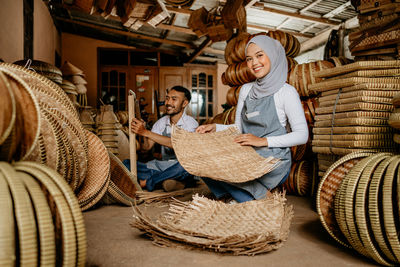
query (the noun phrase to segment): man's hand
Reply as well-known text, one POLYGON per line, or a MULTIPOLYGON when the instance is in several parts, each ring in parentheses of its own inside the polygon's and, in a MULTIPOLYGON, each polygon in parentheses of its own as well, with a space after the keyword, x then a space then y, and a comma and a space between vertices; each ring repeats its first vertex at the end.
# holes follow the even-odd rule
POLYGON ((197 133, 208 133, 215 132, 216 130, 216 125, 215 123, 213 124, 207 124, 199 126, 196 130, 197 133))
POLYGON ((268 146, 268 143, 266 138, 264 138, 258 137, 252 134, 241 134, 234 139, 235 142, 241 144, 239 145, 246 146, 244 145, 258 147, 268 146))
POLYGON ((145 125, 145 122, 142 120, 136 119, 138 118, 133 118, 131 122, 131 131, 136 134, 143 136, 147 136, 148 132, 150 132, 146 129, 145 125))

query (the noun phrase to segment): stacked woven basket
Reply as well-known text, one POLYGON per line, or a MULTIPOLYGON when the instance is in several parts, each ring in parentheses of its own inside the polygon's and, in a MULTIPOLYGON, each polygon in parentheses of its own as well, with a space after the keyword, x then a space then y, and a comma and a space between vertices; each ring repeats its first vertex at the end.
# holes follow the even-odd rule
POLYGON ((376 0, 370 0, 366 1, 351 1, 358 12, 358 17, 360 24, 359 30, 349 35, 350 44, 349 47, 352 54, 355 58, 355 60, 388 60, 399 59, 400 55, 400 30, 398 26, 400 21, 400 4, 398 1, 376 0))
POLYGON ((399 132, 400 128, 400 91, 393 96, 393 100, 392 101, 394 109, 392 113, 390 114, 388 122, 390 126, 396 129, 396 131, 393 135, 393 139, 396 143, 400 144, 400 136, 399 132))
POLYGON ((78 94, 76 86, 71 82, 69 80, 63 79, 61 86, 61 87, 67 95, 71 100, 74 105, 77 109, 81 106, 80 105, 77 100, 78 98, 78 94))
POLYGON ((37 163, 20 161, 13 166, 4 162, 0 162, 0 208, 2 212, 0 219, 1 230, 0 235, 0 264, 4 266, 39 266, 65 266, 85 266, 86 256, 86 234, 83 216, 75 196, 71 189, 61 176, 49 167, 37 163))
POLYGON ((82 70, 75 66, 71 63, 67 61, 65 61, 65 62, 61 68, 63 74, 65 79, 66 79, 75 85, 76 91, 78 94, 78 102, 80 106, 87 106, 87 95, 86 97, 87 90, 86 86, 87 82, 84 78, 85 76, 82 70))
POLYGON ((96 132, 95 127, 96 127, 95 124, 96 124, 94 119, 95 115, 95 112, 94 112, 92 107, 88 106, 84 106, 86 107, 81 107, 80 116, 80 121, 81 121, 84 128, 89 131, 93 133, 95 133, 96 132))
MULTIPOLYGON (((320 71, 316 76, 327 78, 323 81, 310 86, 312 90, 322 92, 319 101, 319 106, 316 110, 316 121, 313 131, 314 135, 312 143, 314 152, 327 155, 320 158, 330 163, 336 159, 330 155, 344 155, 352 152, 365 150, 376 151, 395 151, 399 148, 393 141, 393 130, 388 124, 388 119, 393 109, 392 100, 393 95, 400 90, 400 80, 396 76, 400 69, 400 61, 361 61, 328 70, 320 71)), ((319 165, 320 176, 330 164, 319 165)))
POLYGON ((319 186, 317 196, 317 208, 322 224, 331 236, 342 245, 353 248, 361 254, 374 260, 381 265, 391 266, 400 264, 400 241, 398 235, 400 226, 398 218, 398 203, 399 195, 398 184, 400 157, 387 153, 356 152, 347 155, 335 162, 326 172, 319 186))
POLYGON ((62 83, 63 79, 61 70, 55 66, 46 62, 41 61, 37 60, 33 60, 29 59, 30 60, 20 60, 13 63, 14 64, 25 67, 39 74, 56 83, 59 85, 62 83))

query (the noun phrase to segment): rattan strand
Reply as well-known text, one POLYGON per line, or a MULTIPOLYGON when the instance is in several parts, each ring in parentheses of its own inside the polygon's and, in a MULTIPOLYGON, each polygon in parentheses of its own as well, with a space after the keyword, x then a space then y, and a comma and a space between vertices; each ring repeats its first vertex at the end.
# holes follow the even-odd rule
POLYGON ((219 132, 207 134, 191 133, 179 128, 173 128, 172 137, 172 142, 174 150, 181 165, 191 174, 203 177, 208 177, 216 180, 220 180, 238 183, 253 180, 273 170, 279 163, 280 160, 272 157, 264 158, 257 154, 253 148, 246 146, 242 146, 233 141, 235 136, 240 135, 236 127, 231 127, 226 130, 219 132))
POLYGON ((13 202, 10 190, 9 189, 7 181, 4 176, 2 172, 0 172, 0 209, 2 213, 0 217, 0 225, 1 229, 0 234, 0 266, 16 266, 16 256, 15 258, 16 250, 15 248, 16 244, 16 227, 14 224, 14 213, 13 202))

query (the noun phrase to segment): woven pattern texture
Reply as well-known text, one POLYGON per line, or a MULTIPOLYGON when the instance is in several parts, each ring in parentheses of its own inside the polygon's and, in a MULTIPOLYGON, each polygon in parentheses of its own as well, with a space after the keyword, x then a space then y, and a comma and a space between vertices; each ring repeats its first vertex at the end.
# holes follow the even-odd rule
POLYGON ((279 159, 271 157, 265 158, 259 155, 253 148, 246 146, 241 146, 233 141, 239 133, 236 127, 232 127, 220 132, 205 134, 191 133, 179 128, 174 128, 172 134, 172 142, 174 150, 181 165, 191 174, 203 177, 208 177, 217 180, 239 183, 256 179, 273 170, 279 164, 279 159))
POLYGON ((171 204, 168 212, 160 216, 156 222, 151 220, 136 206, 134 210, 135 218, 131 225, 147 233, 157 245, 178 247, 182 246, 209 249, 218 252, 228 252, 238 255, 253 255, 270 251, 279 248, 288 237, 290 224, 293 214, 292 206, 287 206, 285 195, 275 193, 266 199, 251 201, 239 204, 228 204, 218 201, 211 200, 197 195, 193 196, 193 202, 175 202, 171 204), (184 242, 183 244, 176 241, 184 242))

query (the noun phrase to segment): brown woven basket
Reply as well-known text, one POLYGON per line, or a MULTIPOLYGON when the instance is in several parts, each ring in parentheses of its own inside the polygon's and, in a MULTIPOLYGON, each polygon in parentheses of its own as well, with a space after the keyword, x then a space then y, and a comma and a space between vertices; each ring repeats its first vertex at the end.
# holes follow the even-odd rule
POLYGON ((7 181, 2 172, 0 172, 0 194, 1 198, 0 203, 0 209, 2 212, 2 216, 0 216, 0 223, 1 227, 0 236, 0 249, 2 252, 0 255, 0 263, 6 266, 16 266, 16 256, 15 258, 16 250, 16 226, 14 220, 14 212, 13 201, 12 197, 7 181))
POLYGON ((219 132, 207 134, 191 133, 179 128, 174 127, 172 135, 172 142, 174 150, 181 165, 191 174, 203 177, 208 177, 214 179, 238 183, 253 180, 273 170, 279 163, 279 159, 273 158, 264 158, 257 154, 253 148, 246 146, 242 146, 232 140, 239 134, 237 127, 231 127, 226 130, 219 132))
POLYGON ((2 96, 0 100, 0 105, 2 108, 2 112, 0 112, 0 145, 2 145, 11 133, 16 119, 16 103, 12 88, 11 87, 6 76, 0 70, 0 88, 2 96))

